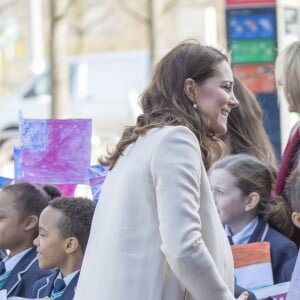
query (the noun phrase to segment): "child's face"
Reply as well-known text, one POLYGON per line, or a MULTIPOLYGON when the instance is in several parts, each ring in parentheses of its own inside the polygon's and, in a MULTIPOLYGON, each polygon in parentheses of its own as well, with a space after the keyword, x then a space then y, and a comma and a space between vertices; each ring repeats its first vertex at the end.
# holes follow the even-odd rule
POLYGON ((52 268, 56 267, 60 268, 64 265, 66 258, 66 254, 64 250, 65 240, 60 231, 58 227, 58 223, 63 215, 60 211, 49 206, 42 211, 40 216, 39 223, 39 233, 38 237, 34 241, 34 243, 37 247, 38 259, 40 268, 44 269, 47 268, 52 268))
POLYGON ((298 228, 300 228, 300 212, 297 212, 295 211, 293 212, 291 218, 292 216, 292 221, 294 225, 298 228))
POLYGON ((214 198, 222 223, 230 225, 243 219, 245 213, 245 198, 242 194, 241 190, 236 186, 236 178, 229 172, 224 169, 215 169, 211 171, 209 178, 214 198))
POLYGON ((14 201, 14 194, 10 192, 0 191, 0 248, 9 249, 12 255, 13 255, 23 250, 22 246, 24 241, 25 234, 24 220, 20 219, 20 214, 14 201))

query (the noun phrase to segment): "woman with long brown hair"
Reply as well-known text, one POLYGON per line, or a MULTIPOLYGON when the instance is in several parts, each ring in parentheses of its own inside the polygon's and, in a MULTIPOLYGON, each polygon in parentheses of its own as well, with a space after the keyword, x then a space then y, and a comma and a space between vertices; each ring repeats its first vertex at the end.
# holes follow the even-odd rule
MULTIPOLYGON (((225 152, 225 146, 217 136, 226 133, 228 116, 232 108, 239 105, 233 93, 233 76, 227 56, 214 48, 200 45, 195 42, 185 42, 174 48, 161 59, 154 72, 152 80, 141 97, 142 114, 138 117, 136 125, 125 129, 122 137, 115 150, 106 157, 106 163, 111 168, 104 184, 95 214, 90 237, 75 297, 76 300, 88 299, 93 300, 103 299, 116 300, 160 300, 209 299, 228 300, 233 299, 233 264, 231 251, 214 203, 206 172, 214 160, 218 159, 225 152)), ((242 294, 239 299, 247 299, 247 294, 242 294)))

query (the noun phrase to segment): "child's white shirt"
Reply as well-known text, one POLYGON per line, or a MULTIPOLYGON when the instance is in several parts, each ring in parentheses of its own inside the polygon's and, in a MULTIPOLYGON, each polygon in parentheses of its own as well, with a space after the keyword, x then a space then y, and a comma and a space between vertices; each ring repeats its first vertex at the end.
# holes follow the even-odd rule
POLYGON ((231 236, 232 240, 234 244, 244 244, 248 242, 250 238, 258 224, 258 217, 255 217, 252 221, 245 226, 241 231, 234 235, 231 235, 230 229, 229 229, 228 225, 225 225, 225 231, 227 235, 227 236, 231 236))

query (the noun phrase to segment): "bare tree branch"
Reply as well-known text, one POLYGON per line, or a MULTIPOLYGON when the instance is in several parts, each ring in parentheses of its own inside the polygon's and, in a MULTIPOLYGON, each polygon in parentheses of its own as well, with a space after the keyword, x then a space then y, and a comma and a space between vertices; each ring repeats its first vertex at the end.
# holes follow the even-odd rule
MULTIPOLYGON (((108 8, 106 12, 100 16, 91 20, 85 24, 80 24, 77 19, 77 22, 74 22, 70 21, 69 23, 70 29, 74 31, 78 35, 84 34, 85 32, 89 31, 90 28, 98 24, 99 23, 103 22, 109 17, 112 15, 113 11, 111 8, 108 8)), ((92 9, 92 5, 91 6, 90 4, 89 9, 92 9)), ((85 11, 88 11, 87 7, 86 9, 85 7, 85 11)))
POLYGON ((76 33, 76 35, 79 35, 83 33, 85 31, 81 28, 83 27, 77 23, 74 23, 70 22, 69 25, 70 30, 76 33))
POLYGON ((163 15, 164 14, 168 12, 176 6, 177 3, 178 5, 178 0, 169 0, 164 7, 162 11, 163 15))
POLYGON ((127 13, 139 21, 144 22, 149 22, 149 18, 140 14, 136 11, 131 8, 126 4, 124 0, 120 0, 119 3, 119 7, 120 7, 127 13))
POLYGON ((104 2, 102 1, 91 1, 93 2, 89 2, 85 3, 85 9, 88 10, 95 8, 93 7, 98 7, 101 2, 104 2))
POLYGON ((65 7, 63 12, 59 15, 58 14, 54 20, 54 22, 58 22, 62 19, 69 13, 70 9, 72 6, 74 2, 74 0, 69 0, 65 7))
POLYGON ((93 20, 92 20, 85 25, 84 27, 84 31, 87 31, 92 27, 98 23, 103 22, 109 17, 110 17, 112 12, 111 10, 106 10, 108 11, 104 14, 93 20))

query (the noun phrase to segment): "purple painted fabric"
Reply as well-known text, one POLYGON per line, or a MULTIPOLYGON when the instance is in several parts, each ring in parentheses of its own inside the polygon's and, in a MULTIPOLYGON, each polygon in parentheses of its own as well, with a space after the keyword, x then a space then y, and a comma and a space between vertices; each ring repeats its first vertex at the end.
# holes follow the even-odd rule
POLYGON ((107 175, 107 168, 101 165, 95 165, 89 167, 89 180, 92 194, 93 200, 96 204, 97 203, 100 195, 102 186, 107 175))
POLYGON ((84 184, 89 183, 88 168, 90 163, 91 143, 91 120, 87 119, 76 119, 60 120, 52 119, 48 120, 26 119, 21 119, 19 124, 21 145, 20 149, 15 149, 15 178, 20 181, 27 181, 38 184, 64 184, 71 185, 80 183, 84 184))
POLYGON ((23 170, 21 156, 21 147, 15 147, 14 150, 13 154, 14 158, 14 176, 16 180, 23 178, 23 170))
POLYGON ((64 196, 69 197, 73 197, 74 195, 75 190, 77 186, 76 184, 56 184, 55 186, 59 189, 63 197, 64 196))

